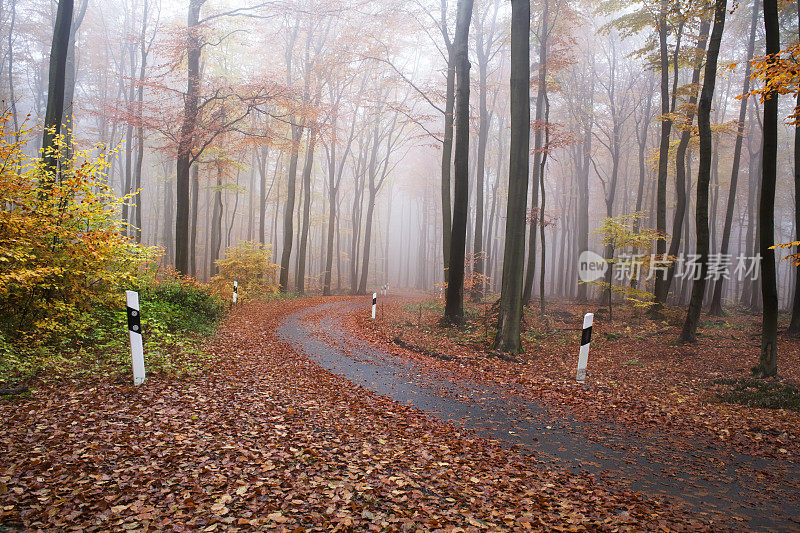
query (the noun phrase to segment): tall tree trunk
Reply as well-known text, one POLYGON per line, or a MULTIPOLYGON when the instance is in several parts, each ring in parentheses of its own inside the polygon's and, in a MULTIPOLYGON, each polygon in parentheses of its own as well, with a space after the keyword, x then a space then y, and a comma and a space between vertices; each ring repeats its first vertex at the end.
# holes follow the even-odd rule
POLYGON ((174 199, 173 190, 174 186, 168 176, 165 176, 164 218, 163 229, 163 239, 165 251, 165 256, 164 260, 166 264, 172 264, 174 257, 174 242, 173 225, 174 221, 172 212, 174 199))
POLYGON ((209 260, 209 275, 214 277, 218 272, 218 268, 216 262, 219 258, 220 254, 222 238, 222 226, 223 212, 221 172, 217 173, 216 185, 213 197, 213 208, 211 222, 211 236, 209 260))
MULTIPOLYGON (((590 92, 588 99, 587 111, 583 115, 586 121, 583 142, 581 146, 582 154, 578 175, 578 236, 576 240, 578 247, 577 253, 580 254, 589 250, 589 176, 590 172, 594 116, 594 92, 595 86, 594 63, 594 57, 592 54, 591 63, 591 73, 590 92)), ((587 285, 583 283, 578 283, 577 299, 582 302, 587 300, 587 285)), ((573 282, 578 282, 577 278, 573 282)))
POLYGON ((76 55, 75 44, 78 30, 84 18, 88 5, 88 0, 83 0, 79 5, 78 9, 74 14, 70 30, 70 34, 67 53, 67 61, 65 71, 65 88, 62 123, 64 130, 64 143, 63 150, 65 159, 71 158, 73 151, 74 140, 72 131, 74 126, 73 121, 73 117, 74 109, 73 105, 76 82, 76 55))
MULTIPOLYGON (((735 142, 729 192, 727 202, 725 219, 720 253, 724 256, 728 253, 733 219, 735 199, 737 193, 738 179, 744 132, 751 72, 751 61, 754 55, 754 49, 759 8, 759 0, 755 0, 752 7, 751 21, 747 52, 745 63, 745 72, 740 103, 739 115, 737 125, 737 136, 735 142)), ((720 277, 715 283, 709 314, 713 316, 722 316, 722 310, 721 302, 724 277, 720 277)), ((795 175, 796 185, 800 186, 798 179, 798 169, 797 165, 800 147, 798 141, 800 141, 800 130, 796 130, 795 137, 795 175)), ((798 331, 800 331, 800 313, 798 313, 798 331)), ((797 103, 800 105, 800 96, 797 103)))
MULTIPOLYGON (((541 198, 539 228, 540 232, 541 248, 540 289, 539 287, 540 299, 540 313, 544 318, 545 310, 545 277, 546 271, 545 267, 546 263, 546 249, 545 236, 546 222, 544 217, 545 211, 545 187, 544 174, 549 148, 549 130, 545 128, 545 139, 539 173, 539 181, 541 198)), ((549 100, 545 91, 545 111, 544 115, 545 125, 549 120, 549 100)), ((548 0, 545 0, 546 5, 548 0)))
MULTIPOLYGON (((335 134, 331 140, 329 152, 328 175, 328 194, 329 208, 326 245, 323 290, 323 295, 327 296, 331 294, 332 270, 333 264, 333 248, 334 244, 338 189, 336 181, 336 141, 335 134)), ((337 115, 335 107, 332 122, 334 128, 337 121, 337 115)))
POLYGON ((61 132, 61 122, 63 114, 66 64, 69 38, 72 20, 73 0, 59 0, 53 34, 49 65, 48 90, 42 146, 44 152, 43 156, 44 168, 48 175, 45 179, 45 183, 55 181, 58 168, 58 160, 59 156, 56 146, 56 138, 61 132))
POLYGON ((542 157, 542 133, 547 124, 543 124, 544 101, 546 89, 548 21, 549 13, 549 1, 545 0, 541 19, 538 80, 535 117, 534 154, 533 173, 531 177, 532 187, 531 209, 532 213, 528 244, 528 256, 523 295, 523 306, 531 300, 532 295, 536 262, 536 256, 537 224, 542 223, 542 217, 543 213, 539 212, 538 183, 542 157))
MULTIPOLYGON (((775 253, 771 247, 774 243, 774 210, 777 170, 778 104, 778 92, 774 90, 767 93, 764 103, 764 120, 761 189, 761 195, 759 209, 759 249, 761 257, 762 335, 760 359, 754 373, 758 377, 769 377, 777 374, 777 347, 778 301, 776 276, 775 253)), ((777 0, 764 0, 763 8, 765 28, 766 52, 769 61, 774 61, 774 57, 780 52, 779 26, 777 0)))
MULTIPOLYGON (((442 215, 443 271, 444 281, 448 283, 451 245, 451 187, 451 174, 453 151, 453 116, 455 101, 455 84, 456 74, 454 45, 447 42, 448 56, 445 103, 443 148, 441 164, 441 195, 442 215)), ((442 12, 446 13, 445 0, 442 0, 442 12)), ((447 32, 445 27, 442 32, 447 32)))
POLYGON ((148 1, 144 0, 142 18, 142 27, 140 37, 140 60, 136 104, 137 139, 138 145, 137 158, 135 168, 135 190, 140 191, 136 196, 135 201, 135 220, 134 237, 137 243, 141 243, 142 237, 142 194, 140 190, 142 182, 142 168, 145 148, 144 139, 143 102, 144 85, 148 52, 146 37, 148 17, 148 1))
POLYGON ((268 146, 264 146, 262 150, 262 157, 257 157, 258 161, 259 181, 259 237, 259 243, 263 245, 266 241, 265 240, 266 210, 267 195, 266 186, 266 179, 268 155, 268 146))
POLYGON ((473 7, 473 0, 459 0, 454 42, 457 80, 455 146, 454 163, 454 191, 453 214, 449 270, 445 307, 445 319, 452 324, 461 324, 463 320, 463 295, 465 270, 466 232, 469 198, 469 127, 470 63, 468 55, 468 36, 473 7))
POLYGON ((478 37, 477 51, 479 75, 479 114, 480 112, 476 162, 476 178, 475 182, 476 202, 474 240, 473 244, 474 276, 472 288, 472 301, 480 301, 484 291, 484 270, 485 256, 483 239, 484 217, 484 201, 485 162, 491 116, 487 106, 488 45, 484 40, 483 25, 481 25, 478 37))
POLYGON ((191 169, 191 222, 189 258, 190 260, 190 270, 189 274, 194 277, 197 272, 197 254, 196 250, 197 234, 197 226, 199 195, 199 166, 195 163, 191 169))
POLYGON ((181 274, 189 274, 189 200, 190 168, 193 161, 194 138, 198 114, 200 78, 200 62, 201 48, 199 30, 199 19, 201 6, 205 0, 190 0, 187 18, 187 90, 184 96, 184 112, 178 149, 176 172, 177 181, 176 198, 176 241, 175 268, 181 274))
MULTIPOLYGON (((654 85, 651 78, 650 90, 648 90, 646 99, 645 108, 641 117, 642 125, 640 130, 637 122, 636 134, 638 146, 638 167, 639 177, 635 208, 636 214, 641 212, 644 199, 645 182, 647 175, 646 154, 648 133, 649 129, 654 85)), ((633 233, 639 234, 641 221, 639 218, 635 218, 633 224, 633 233)), ((639 279, 631 278, 631 287, 637 288, 639 279)), ((635 256, 639 253, 638 248, 634 248, 631 255, 635 256)))
MULTIPOLYGON (((693 88, 688 103, 689 104, 676 153, 676 203, 671 236, 672 236, 668 252, 668 256, 677 257, 680 248, 681 238, 681 232, 687 207, 686 170, 686 155, 692 133, 692 129, 697 101, 697 87, 700 81, 700 74, 706 47, 710 25, 710 20, 704 14, 701 24, 694 56, 694 66, 691 83, 693 88)), ((669 268, 664 288, 665 294, 669 293, 675 270, 674 262, 669 268)))
MULTIPOLYGON (((797 236, 800 231, 800 124, 796 124, 794 134, 794 199, 795 203, 794 236, 794 240, 797 240, 797 236)), ((787 333, 794 336, 800 336, 800 268, 796 267, 794 270, 795 277, 791 319, 787 333)), ((795 112, 800 111, 800 94, 797 95, 795 112)), ((798 13, 799 33, 800 31, 800 0, 798 0, 797 5, 798 13)), ((800 254, 800 247, 798 247, 795 252, 800 254)))
POLYGON ((508 352, 521 352, 520 326, 522 311, 523 274, 525 255, 525 238, 528 179, 530 126, 530 2, 526 0, 511 0, 511 64, 510 87, 511 137, 508 194, 506 217, 504 256, 498 330, 494 348, 508 352))
POLYGON ((300 294, 305 294, 305 279, 306 263, 310 218, 311 190, 311 174, 314 160, 313 156, 316 142, 316 128, 309 129, 309 134, 302 177, 304 190, 304 199, 302 225, 298 254, 297 278, 295 283, 297 292, 300 294))
POLYGON ((697 243, 696 248, 699 257, 701 269, 699 278, 693 281, 689 307, 680 338, 681 342, 696 342, 696 331, 701 312, 708 268, 709 238, 709 229, 708 210, 712 152, 712 137, 710 119, 717 73, 717 63, 722 35, 724 29, 727 0, 716 0, 715 5, 714 25, 709 43, 705 68, 703 86, 701 94, 698 115, 699 136, 700 144, 699 153, 700 159, 699 163, 697 187, 696 224, 697 243))
POLYGON ((14 52, 14 29, 16 17, 16 4, 17 0, 11 0, 11 11, 8 34, 7 44, 8 48, 7 52, 8 56, 8 71, 9 93, 9 100, 13 123, 15 140, 19 138, 19 128, 16 104, 16 100, 14 84, 14 70, 13 66, 14 52))
POLYGON ((290 155, 288 175, 288 187, 284 213, 283 244, 280 267, 279 287, 281 292, 287 292, 288 288, 289 272, 290 263, 293 240, 293 226, 294 222, 293 217, 296 192, 296 182, 298 158, 298 148, 303 128, 296 123, 296 119, 293 116, 290 120, 292 135, 292 145, 290 155))
MULTIPOLYGON (((667 118, 670 111, 669 96, 669 72, 667 39, 668 29, 667 14, 669 7, 669 0, 660 0, 660 16, 658 32, 659 36, 660 64, 661 81, 660 85, 661 103, 661 135, 659 149, 658 171, 656 201, 656 230, 663 235, 666 234, 666 198, 668 163, 671 126, 671 120, 667 118)), ((662 271, 656 272, 654 293, 657 303, 663 303, 666 298, 666 281, 662 271)), ((656 239, 656 255, 663 256, 666 252, 666 241, 662 239, 656 239)), ((675 74, 676 80, 678 75, 677 68, 675 74)))

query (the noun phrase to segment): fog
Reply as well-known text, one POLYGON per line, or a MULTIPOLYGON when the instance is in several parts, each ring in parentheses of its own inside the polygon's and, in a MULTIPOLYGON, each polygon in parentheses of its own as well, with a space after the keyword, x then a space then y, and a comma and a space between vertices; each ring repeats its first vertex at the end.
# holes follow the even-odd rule
MULTIPOLYGON (((131 238, 163 249, 161 264, 208 281, 227 248, 248 240, 271 244, 286 292, 322 292, 329 273, 329 292, 372 292, 384 286, 440 293, 444 273, 443 194, 454 183, 444 150, 454 141, 448 124, 455 101, 454 49, 456 0, 347 1, 75 0, 67 63, 63 121, 76 150, 87 149, 108 159, 107 179, 119 195, 134 193, 124 213, 131 238)), ((547 0, 531 4, 531 125, 528 242, 535 245, 531 298, 539 294, 543 255, 545 296, 572 298, 600 294, 599 287, 579 283, 579 254, 587 248, 610 259, 598 230, 604 218, 641 212, 637 227, 657 229, 658 169, 663 120, 672 122, 666 159, 666 246, 677 259, 696 254, 696 189, 699 165, 697 106, 713 5, 700 1, 670 2, 667 32, 669 113, 663 115, 657 3, 575 2, 547 0), (679 217, 680 174, 684 174, 687 208, 679 217)), ((510 149, 510 3, 498 0, 475 0, 469 31, 470 87, 465 291, 501 292, 510 149)), ((745 80, 754 4, 742 1, 729 7, 721 43, 710 117, 713 135, 709 198, 710 254, 721 253, 728 205, 732 205, 727 252, 731 257, 722 291, 722 302, 760 308, 759 278, 734 272, 740 261, 758 254, 758 208, 760 195, 763 107, 758 95, 747 97, 738 170, 734 170, 738 120, 745 80)), ((12 0, 1 5, 0 94, 19 127, 32 129, 28 152, 39 151, 48 94, 48 71, 57 3, 37 0, 12 0)), ((795 104, 792 94, 780 98, 775 213, 775 243, 796 241, 794 127, 788 121, 795 104)), ((797 268, 777 251, 777 282, 780 308, 791 307, 797 268)), ((669 288, 668 302, 688 303, 692 279, 678 268, 669 288)), ((782 44, 797 42, 797 12, 792 4, 780 13, 782 44)), ((764 56, 764 26, 760 18, 754 26, 753 57, 764 56)), ((653 278, 642 275, 637 288, 652 291, 653 278)), ((637 254, 657 253, 654 244, 636 249, 637 254)))

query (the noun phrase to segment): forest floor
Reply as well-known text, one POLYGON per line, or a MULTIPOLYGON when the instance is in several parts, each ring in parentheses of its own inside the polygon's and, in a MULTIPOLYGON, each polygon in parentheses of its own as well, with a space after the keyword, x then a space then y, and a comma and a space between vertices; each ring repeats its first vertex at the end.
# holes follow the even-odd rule
MULTIPOLYGON (((732 312, 721 319, 703 319, 698 344, 685 346, 676 343, 683 311, 667 309, 664 320, 650 321, 642 311, 627 307, 615 310, 613 323, 596 306, 549 302, 546 319, 540 319, 538 311, 526 314, 524 353, 509 359, 490 351, 493 317, 489 304, 468 306, 466 327, 458 329, 439 326, 443 304, 428 297, 379 300, 377 321, 371 321, 366 312, 349 313, 342 324, 353 334, 393 355, 420 364, 434 374, 454 373, 472 381, 498 388, 513 397, 543 405, 568 421, 577 421, 585 438, 656 461, 664 474, 686 484, 682 494, 660 481, 662 488, 641 485, 641 477, 658 477, 658 473, 639 476, 622 468, 612 474, 647 493, 663 493, 694 508, 705 499, 710 506, 724 509, 726 500, 734 506, 728 511, 747 527, 800 530, 800 484, 797 477, 800 472, 800 396, 797 391, 800 368, 800 341, 782 334, 779 346, 779 378, 762 382, 748 379, 751 367, 757 362, 759 346, 759 316, 732 312), (596 312, 586 386, 574 382, 583 312, 596 312), (769 513, 784 516, 784 523, 763 522, 757 506, 766 505, 769 513), (753 405, 779 406, 783 408, 760 408, 753 405)), ((609 471, 608 465, 592 465, 590 460, 577 469, 609 471)))
POLYGON ((40 382, 28 395, 0 398, 0 530, 172 530, 263 529, 293 531, 316 530, 441 530, 446 531, 515 529, 564 530, 721 529, 709 518, 687 513, 666 501, 650 499, 615 482, 563 468, 555 468, 519 447, 482 437, 455 424, 432 420, 421 410, 404 405, 321 368, 320 364, 286 341, 287 329, 312 307, 338 305, 339 299, 312 298, 247 303, 235 308, 206 349, 216 360, 203 374, 179 379, 152 374, 142 386, 108 378, 40 382))

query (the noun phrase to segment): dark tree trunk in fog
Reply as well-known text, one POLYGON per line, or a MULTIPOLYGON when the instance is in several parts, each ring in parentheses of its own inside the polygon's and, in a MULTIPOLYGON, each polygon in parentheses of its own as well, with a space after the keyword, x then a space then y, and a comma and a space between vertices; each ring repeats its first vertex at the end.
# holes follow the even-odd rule
MULTIPOLYGON (((773 90, 767 93, 764 103, 764 120, 761 189, 761 195, 759 205, 759 249, 761 256, 762 334, 760 360, 753 373, 758 377, 769 377, 777 374, 777 347, 778 301, 776 276, 775 253, 771 247, 774 243, 774 211, 777 169, 778 113, 778 92, 773 90)), ((777 0, 764 0, 763 7, 767 56, 771 57, 780 52, 779 25, 777 0)))
POLYGON ((466 231, 469 197, 469 124, 470 64, 468 56, 468 38, 474 0, 459 0, 454 44, 457 82, 454 175, 454 191, 453 214, 449 270, 445 308, 445 319, 452 324, 461 324, 463 320, 463 294, 465 269, 466 231))
MULTIPOLYGON (((796 124, 794 132, 794 200, 795 204, 794 235, 793 240, 798 240, 797 236, 800 231, 800 124, 796 124)), ((790 335, 796 336, 800 335, 800 267, 794 267, 794 273, 795 277, 791 319, 789 327, 787 331, 790 335)), ((798 94, 796 101, 796 111, 800 109, 800 94, 798 94)), ((800 0, 797 3, 799 29, 800 27, 800 0)), ((797 248, 796 253, 800 253, 800 247, 797 248)))
MULTIPOLYGON (((589 180, 593 133, 594 115, 594 91, 595 87, 594 58, 592 54, 591 63, 591 79, 588 98, 587 112, 582 113, 585 123, 584 137, 581 147, 578 175, 578 202, 577 227, 578 235, 576 240, 578 247, 577 253, 580 254, 589 250, 589 180)), ((578 283, 577 297, 579 301, 587 301, 587 284, 578 283)))
POLYGON ((266 207, 267 196, 266 185, 267 164, 269 151, 267 146, 264 145, 261 156, 257 155, 259 178, 259 224, 258 237, 259 243, 263 245, 265 242, 266 207))
POLYGON ((176 225, 176 242, 175 269, 182 274, 189 274, 189 190, 190 168, 196 154, 193 154, 195 130, 197 126, 200 79, 200 62, 201 48, 199 30, 199 20, 200 10, 205 0, 190 0, 187 18, 187 90, 184 96, 184 111, 177 156, 176 225))
POLYGON ((143 107, 144 103, 144 87, 147 59, 149 50, 146 39, 148 16, 148 2, 145 0, 143 4, 142 25, 140 40, 139 76, 138 81, 136 103, 137 139, 138 147, 137 157, 134 174, 134 190, 140 191, 135 198, 135 209, 134 236, 137 243, 141 243, 142 235, 142 194, 140 190, 142 186, 142 170, 145 146, 144 139, 143 107))
POLYGON ((384 159, 379 163, 377 158, 381 140, 380 123, 383 113, 379 111, 376 116, 376 122, 374 128, 374 136, 370 158, 367 168, 369 193, 367 211, 364 228, 364 246, 362 258, 362 264, 357 291, 358 294, 366 294, 367 288, 371 251, 374 213, 377 196, 388 175, 389 165, 395 141, 394 132, 397 122, 397 114, 394 115, 394 119, 384 132, 386 139, 386 149, 384 159))
POLYGON ((170 179, 166 176, 165 181, 164 216, 163 219, 163 240, 165 251, 164 264, 171 264, 174 258, 173 209, 174 205, 173 184, 170 179))
POLYGON ((447 0, 441 0, 441 31, 447 52, 447 68, 445 102, 443 147, 441 165, 441 200, 442 212, 443 274, 445 283, 449 278, 449 269, 451 245, 450 241, 451 235, 451 172, 453 152, 453 117, 455 101, 456 60, 455 43, 451 42, 449 37, 446 20, 447 6, 447 0))
MULTIPOLYGON (((334 135, 331 141, 328 150, 328 192, 329 212, 327 230, 324 273, 323 291, 323 295, 327 296, 331 294, 331 289, 333 258, 333 251, 335 232, 335 223, 337 215, 337 207, 338 185, 336 179, 336 139, 334 135)), ((337 118, 336 107, 333 109, 332 128, 336 128, 337 118)))
POLYGON ((699 139, 700 143, 699 154, 700 158, 697 185, 696 230, 697 240, 696 249, 701 267, 699 279, 693 281, 689 307, 680 337, 681 342, 696 342, 696 331, 702 307, 706 284, 706 274, 708 270, 709 232, 708 207, 712 152, 712 140, 710 116, 716 80, 717 62, 725 21, 727 0, 716 0, 715 5, 714 24, 708 48, 702 89, 698 113, 699 139))
POLYGON ((543 129, 547 125, 543 124, 544 102, 546 87, 547 59, 547 47, 549 7, 548 0, 545 0, 541 17, 538 80, 535 115, 534 158, 531 181, 531 210, 532 214, 530 225, 528 244, 528 255, 523 294, 523 306, 531 300, 532 295, 536 262, 537 224, 541 224, 543 220, 543 213, 539 211, 539 189, 537 185, 539 180, 539 173, 541 169, 543 129))
MULTIPOLYGON (((669 0, 661 0, 659 28, 660 71, 661 79, 660 87, 661 103, 661 133, 659 149, 658 172, 656 199, 656 228, 659 233, 666 234, 666 197, 670 136, 672 124, 671 119, 665 118, 670 113, 669 64, 667 38, 668 34, 667 17, 669 6, 669 0)), ((666 299, 666 281, 662 271, 657 271, 655 277, 655 284, 654 293, 656 302, 663 303, 666 299)), ((666 240, 657 238, 656 245, 656 255, 663 256, 666 252, 666 240)), ((678 74, 677 61, 675 67, 675 81, 677 82, 678 74)), ((676 45, 675 58, 678 53, 676 45)))
POLYGON ((197 226, 199 194, 199 168, 197 164, 194 164, 191 169, 191 218, 190 247, 190 275, 194 277, 197 272, 196 263, 197 265, 196 256, 197 226))
POLYGON ((475 227, 473 247, 474 273, 476 279, 473 280, 472 299, 479 302, 482 297, 484 289, 484 269, 485 257, 483 236, 484 220, 484 213, 485 163, 491 115, 487 107, 487 83, 489 56, 494 34, 495 24, 499 3, 495 2, 494 13, 488 35, 482 16, 480 25, 476 25, 476 53, 478 61, 479 77, 479 114, 480 112, 476 161, 476 173, 475 188, 476 196, 475 219, 475 227))
MULTIPOLYGON (((681 233, 687 208, 686 167, 686 154, 692 134, 692 129, 697 101, 697 89, 693 89, 688 102, 689 105, 679 143, 676 152, 676 203, 671 236, 671 240, 668 252, 669 256, 677 257, 680 248, 681 238, 681 233)), ((710 25, 710 19, 704 15, 701 24, 694 59, 694 67, 691 82, 693 88, 698 86, 700 79, 700 74, 706 47, 710 25)), ((674 262, 669 268, 664 288, 665 295, 669 293, 675 270, 674 262)))
POLYGON ((292 119, 291 127, 293 147, 291 148, 288 175, 288 185, 287 196, 284 210, 283 233, 284 239, 280 267, 280 278, 279 285, 281 292, 287 292, 288 287, 289 267, 293 242, 293 219, 296 190, 296 181, 298 157, 298 150, 297 146, 300 141, 300 136, 302 132, 302 128, 292 119))
MULTIPOLYGON (((642 114, 637 121, 636 128, 636 135, 638 146, 638 165, 639 179, 638 183, 635 210, 638 213, 642 211, 642 205, 644 200, 645 184, 647 173, 646 157, 647 141, 651 115, 654 81, 651 77, 650 90, 648 90, 644 109, 642 114), (638 127, 641 121, 641 129, 638 127)), ((640 229, 641 220, 637 217, 633 223, 633 233, 639 233, 640 229)), ((631 278, 631 287, 637 288, 639 279, 631 278)), ((637 248, 633 248, 632 256, 636 256, 639 252, 637 248)))
POLYGON ((217 275, 218 269, 216 262, 219 258, 221 248, 222 236, 222 222, 223 214, 222 191, 221 172, 218 172, 213 198, 213 208, 211 222, 210 250, 209 257, 209 276, 217 275))
MULTIPOLYGON (((540 283, 539 291, 540 293, 540 313, 544 318, 545 310, 545 294, 546 254, 545 231, 546 225, 544 217, 546 196, 545 195, 545 188, 544 175, 550 142, 549 137, 549 130, 545 128, 545 139, 539 173, 539 180, 541 199, 541 215, 539 223, 541 246, 542 251, 541 256, 540 283)), ((545 111, 544 115, 545 125, 549 120, 549 101, 546 91, 544 98, 545 102, 545 111)))
POLYGON ((522 348, 520 336, 520 325, 522 310, 523 273, 525 256, 525 237, 528 179, 530 123, 530 3, 526 0, 511 0, 511 67, 510 84, 511 140, 504 255, 498 330, 494 348, 508 352, 519 352, 522 348))
POLYGON ((310 215, 311 193, 311 174, 313 167, 314 160, 313 158, 317 133, 315 128, 309 129, 309 136, 306 149, 306 154, 302 176, 304 191, 304 199, 301 234, 298 251, 297 278, 295 281, 296 289, 299 294, 305 294, 306 259, 307 255, 310 215))
MULTIPOLYGON (((730 184, 720 252, 723 256, 728 253, 733 219, 735 200, 737 189, 746 115, 751 72, 751 61, 753 57, 759 8, 759 0, 755 0, 752 8, 750 32, 748 44, 744 78, 737 127, 737 136, 735 142, 730 184)), ((713 316, 722 316, 722 310, 721 302, 724 277, 720 277, 714 284, 714 290, 709 314, 713 316)), ((795 136, 795 177, 797 185, 798 139, 798 132, 795 136)), ((800 328, 800 319, 797 326, 800 328)))
POLYGON ((72 132, 73 128, 74 100, 74 95, 77 77, 75 55, 75 42, 78 30, 80 27, 85 16, 88 5, 88 0, 83 0, 79 5, 78 10, 74 14, 73 20, 71 25, 65 72, 65 88, 63 109, 62 126, 64 129, 64 136, 65 146, 63 147, 64 157, 66 160, 72 156, 74 141, 72 132))
POLYGON ((53 34, 49 64, 48 91, 42 146, 44 150, 43 156, 45 169, 48 175, 45 179, 50 182, 55 181, 58 168, 58 154, 55 145, 56 138, 61 132, 61 123, 64 107, 65 76, 69 38, 72 21, 73 0, 59 0, 53 34))
POLYGON ((10 5, 11 12, 9 24, 7 44, 8 66, 9 98, 9 104, 13 122, 15 139, 18 139, 19 126, 17 112, 15 91, 14 82, 14 69, 13 65, 14 53, 14 29, 16 18, 16 4, 17 0, 11 0, 10 5))

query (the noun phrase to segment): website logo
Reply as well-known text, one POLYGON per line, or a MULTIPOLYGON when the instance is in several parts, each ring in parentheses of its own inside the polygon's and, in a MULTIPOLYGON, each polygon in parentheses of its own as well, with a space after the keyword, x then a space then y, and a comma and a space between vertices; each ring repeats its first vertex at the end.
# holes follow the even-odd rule
POLYGON ((578 272, 579 278, 582 282, 587 283, 600 279, 605 275, 609 265, 602 256, 594 252, 588 250, 582 252, 579 257, 579 265, 578 272))

